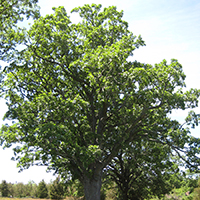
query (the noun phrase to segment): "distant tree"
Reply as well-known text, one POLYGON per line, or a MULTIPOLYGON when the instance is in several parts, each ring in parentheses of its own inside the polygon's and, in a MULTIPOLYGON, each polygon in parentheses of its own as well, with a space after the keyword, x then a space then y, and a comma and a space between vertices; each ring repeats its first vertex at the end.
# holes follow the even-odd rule
POLYGON ((48 190, 46 184, 44 180, 43 180, 38 184, 37 193, 37 197, 40 198, 47 198, 48 196, 48 190))
POLYGON ((80 182, 80 181, 76 179, 77 180, 69 180, 64 184, 65 188, 65 192, 66 196, 71 196, 77 198, 84 196, 84 190, 83 186, 80 182))
POLYGON ((12 196, 10 197, 14 197, 15 192, 14 188, 14 184, 12 183, 8 183, 9 197, 12 196))
POLYGON ((37 197, 37 194, 38 186, 35 182, 34 184, 34 181, 32 181, 27 184, 27 185, 30 192, 29 192, 31 197, 37 197))
POLYGON ((30 181, 25 185, 26 191, 26 196, 31 196, 31 194, 34 182, 30 181))
POLYGON ((59 200, 64 198, 64 186, 60 181, 60 177, 58 176, 53 182, 50 186, 49 191, 50 189, 49 194, 51 199, 54 199, 59 200))
POLYGON ((24 183, 20 182, 15 184, 14 185, 15 197, 21 198, 26 197, 26 188, 24 183))
POLYGON ((1 184, 0 190, 1 188, 0 192, 1 191, 2 198, 3 197, 8 197, 9 193, 8 184, 6 181, 7 180, 3 180, 1 184))
POLYGON ((35 196, 33 191, 34 189, 34 185, 35 185, 34 181, 30 181, 26 184, 24 184, 24 194, 26 197, 35 196))
POLYGON ((35 184, 34 183, 32 191, 32 195, 30 196, 37 197, 38 195, 37 194, 38 188, 37 190, 38 186, 39 185, 35 184))

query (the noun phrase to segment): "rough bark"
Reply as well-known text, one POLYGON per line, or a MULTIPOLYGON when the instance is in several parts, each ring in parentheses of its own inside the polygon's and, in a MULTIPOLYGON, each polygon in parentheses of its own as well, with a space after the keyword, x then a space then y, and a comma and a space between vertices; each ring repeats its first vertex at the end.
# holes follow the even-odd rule
POLYGON ((89 177, 85 176, 83 181, 85 197, 86 200, 100 200, 100 193, 102 182, 101 177, 102 179, 102 173, 100 170, 97 174, 96 172, 90 179, 89 177))

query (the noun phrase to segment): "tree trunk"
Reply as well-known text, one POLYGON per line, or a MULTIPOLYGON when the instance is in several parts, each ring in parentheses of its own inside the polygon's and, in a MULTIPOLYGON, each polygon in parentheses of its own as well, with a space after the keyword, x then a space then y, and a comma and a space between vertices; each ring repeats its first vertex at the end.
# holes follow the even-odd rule
POLYGON ((85 176, 83 181, 85 197, 86 200, 100 200, 100 193, 102 182, 101 177, 102 179, 102 173, 101 171, 99 172, 94 174, 92 178, 87 177, 85 176))

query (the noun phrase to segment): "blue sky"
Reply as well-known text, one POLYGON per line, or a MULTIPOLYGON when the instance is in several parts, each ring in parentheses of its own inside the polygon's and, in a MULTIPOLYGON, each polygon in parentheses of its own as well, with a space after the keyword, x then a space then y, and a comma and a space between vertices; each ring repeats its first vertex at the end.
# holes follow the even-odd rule
MULTIPOLYGON (((140 34, 146 43, 146 46, 139 49, 134 52, 133 60, 136 60, 141 62, 153 64, 158 63, 165 59, 169 62, 172 58, 176 58, 180 62, 187 77, 186 79, 187 89, 194 88, 200 88, 200 0, 167 0, 122 0, 92 0, 94 1, 88 0, 39 0, 39 4, 41 7, 41 14, 44 15, 54 12, 50 8, 64 5, 69 15, 71 10, 75 7, 93 3, 101 4, 105 7, 112 5, 116 5, 118 10, 124 10, 124 18, 129 24, 129 29, 136 35, 140 34)), ((43 179, 47 182, 54 178, 52 174, 45 172, 46 168, 44 167, 32 167, 19 174, 16 166, 16 162, 10 160, 13 155, 11 148, 4 150, 0 146, 0 158, 1 162, 0 169, 0 180, 6 180, 13 183, 17 181, 27 183, 30 179, 37 183, 43 179)), ((186 116, 188 111, 174 111, 172 117, 181 121, 183 121, 186 116)), ((5 102, 1 100, 0 109, 0 120, 3 116, 6 110, 5 102)), ((199 127, 190 131, 194 136, 199 137, 200 135, 200 129, 199 127)), ((74 13, 71 19, 77 21, 77 17, 74 13)), ((200 113, 200 108, 197 108, 195 112, 200 113)), ((0 125, 4 122, 1 120, 0 125)))

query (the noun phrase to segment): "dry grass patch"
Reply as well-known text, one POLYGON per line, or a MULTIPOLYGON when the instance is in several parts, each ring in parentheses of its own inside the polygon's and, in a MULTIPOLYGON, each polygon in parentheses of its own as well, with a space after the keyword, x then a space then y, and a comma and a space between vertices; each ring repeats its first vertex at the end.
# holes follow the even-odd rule
MULTIPOLYGON (((12 198, 4 197, 0 197, 0 200, 51 200, 49 199, 44 199, 30 198, 12 198)), ((73 197, 67 197, 63 200, 82 200, 85 198, 81 197, 77 198, 73 197)))
MULTIPOLYGON (((0 200, 41 200, 41 199, 33 198, 12 198, 4 197, 0 197, 0 200)), ((43 200, 51 200, 49 199, 42 199, 43 200)))

